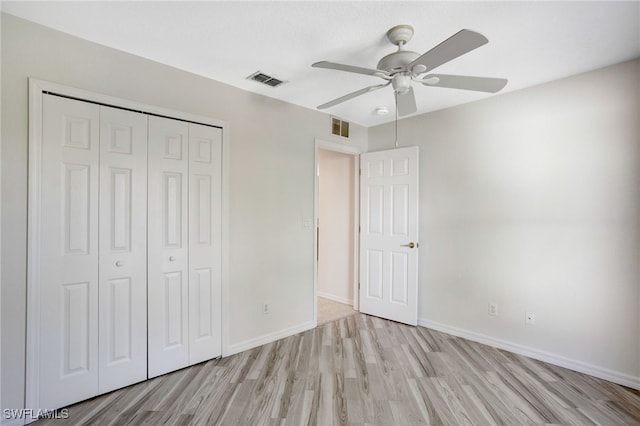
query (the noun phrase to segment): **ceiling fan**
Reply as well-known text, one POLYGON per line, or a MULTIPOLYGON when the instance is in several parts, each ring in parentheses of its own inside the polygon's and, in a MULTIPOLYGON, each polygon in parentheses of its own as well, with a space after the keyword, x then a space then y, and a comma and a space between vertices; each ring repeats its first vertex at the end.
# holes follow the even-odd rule
POLYGON ((387 37, 392 44, 398 46, 398 50, 383 57, 378 63, 376 69, 372 69, 326 61, 315 62, 311 67, 331 69, 379 77, 386 81, 384 83, 363 88, 318 106, 317 109, 325 109, 372 91, 392 85, 395 93, 397 114, 403 116, 416 112, 417 108, 413 89, 411 85, 412 81, 428 86, 452 88, 494 93, 502 89, 507 83, 507 79, 443 74, 424 74, 443 64, 475 49, 487 43, 488 39, 479 33, 465 29, 460 31, 422 55, 415 52, 404 50, 404 46, 411 40, 415 29, 409 25, 398 25, 388 30, 387 37))

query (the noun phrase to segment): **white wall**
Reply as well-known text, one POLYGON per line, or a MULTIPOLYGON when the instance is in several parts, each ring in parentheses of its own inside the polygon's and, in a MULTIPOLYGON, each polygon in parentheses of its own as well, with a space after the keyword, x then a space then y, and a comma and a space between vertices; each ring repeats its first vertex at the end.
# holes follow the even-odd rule
MULTIPOLYGON (((420 279, 419 314, 422 324, 481 340, 586 371, 640 388, 640 59, 458 107, 402 120, 398 123, 400 146, 420 145, 420 279), (537 313, 537 325, 524 325, 526 310, 537 313), (488 317, 488 302, 498 303, 500 316, 488 317)), ((369 151, 393 147, 393 124, 369 128, 369 151)), ((421 88, 415 96, 428 96, 431 89, 421 88)))
POLYGON ((319 175, 319 205, 318 214, 319 218, 318 295, 346 304, 353 304, 354 276, 354 216, 355 184, 354 179, 355 167, 353 155, 322 149, 318 149, 319 175))
MULTIPOLYGON (((210 117, 230 122, 229 266, 228 295, 228 350, 239 350, 313 324, 313 306, 314 300, 313 231, 303 228, 303 220, 314 218, 314 138, 337 140, 330 133, 330 121, 327 115, 247 92, 189 73, 89 42, 8 15, 2 14, 2 184, 2 363, 1 368, 2 408, 22 408, 24 391, 27 183, 27 78, 31 76, 91 91, 161 107, 210 117), (262 301, 270 302, 271 314, 262 314, 262 301)), ((367 130, 352 123, 350 143, 365 151, 367 130)))

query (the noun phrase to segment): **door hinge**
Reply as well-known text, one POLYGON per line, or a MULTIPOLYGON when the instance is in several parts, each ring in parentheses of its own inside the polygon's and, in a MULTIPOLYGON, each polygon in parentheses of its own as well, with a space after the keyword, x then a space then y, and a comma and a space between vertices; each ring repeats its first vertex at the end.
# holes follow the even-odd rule
POLYGON ((359 171, 359 175, 362 176, 362 170, 360 167, 359 171))
POLYGON ((360 290, 360 282, 358 282, 358 290, 360 290))

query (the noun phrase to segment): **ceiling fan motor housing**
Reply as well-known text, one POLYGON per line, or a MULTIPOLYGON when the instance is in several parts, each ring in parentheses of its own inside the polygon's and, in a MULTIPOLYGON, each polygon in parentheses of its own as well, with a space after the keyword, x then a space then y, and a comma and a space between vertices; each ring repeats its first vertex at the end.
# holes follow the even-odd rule
POLYGON ((391 74, 399 72, 403 72, 407 71, 407 65, 408 65, 420 56, 418 53, 410 51, 400 50, 383 57, 378 63, 376 68, 387 71, 391 74))

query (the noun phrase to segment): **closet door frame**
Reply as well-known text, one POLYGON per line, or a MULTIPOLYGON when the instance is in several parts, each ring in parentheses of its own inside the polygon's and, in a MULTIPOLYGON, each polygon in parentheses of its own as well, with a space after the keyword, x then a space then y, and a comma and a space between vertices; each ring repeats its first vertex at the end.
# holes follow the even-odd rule
POLYGON ((42 230, 40 226, 42 214, 40 199, 42 195, 42 128, 43 96, 46 92, 75 99, 157 115, 218 127, 222 129, 222 190, 221 197, 222 209, 221 243, 222 257, 221 261, 222 283, 221 317, 222 325, 222 356, 229 354, 228 345, 228 250, 229 244, 228 231, 229 167, 230 127, 228 122, 183 112, 158 107, 72 87, 35 78, 29 78, 28 163, 28 210, 27 249, 28 253, 27 276, 26 371, 25 407, 50 409, 52 407, 39 407, 39 360, 41 354, 46 354, 47 348, 41 348, 39 334, 41 300, 40 295, 41 284, 39 271, 41 266, 40 247, 40 237, 42 230))

